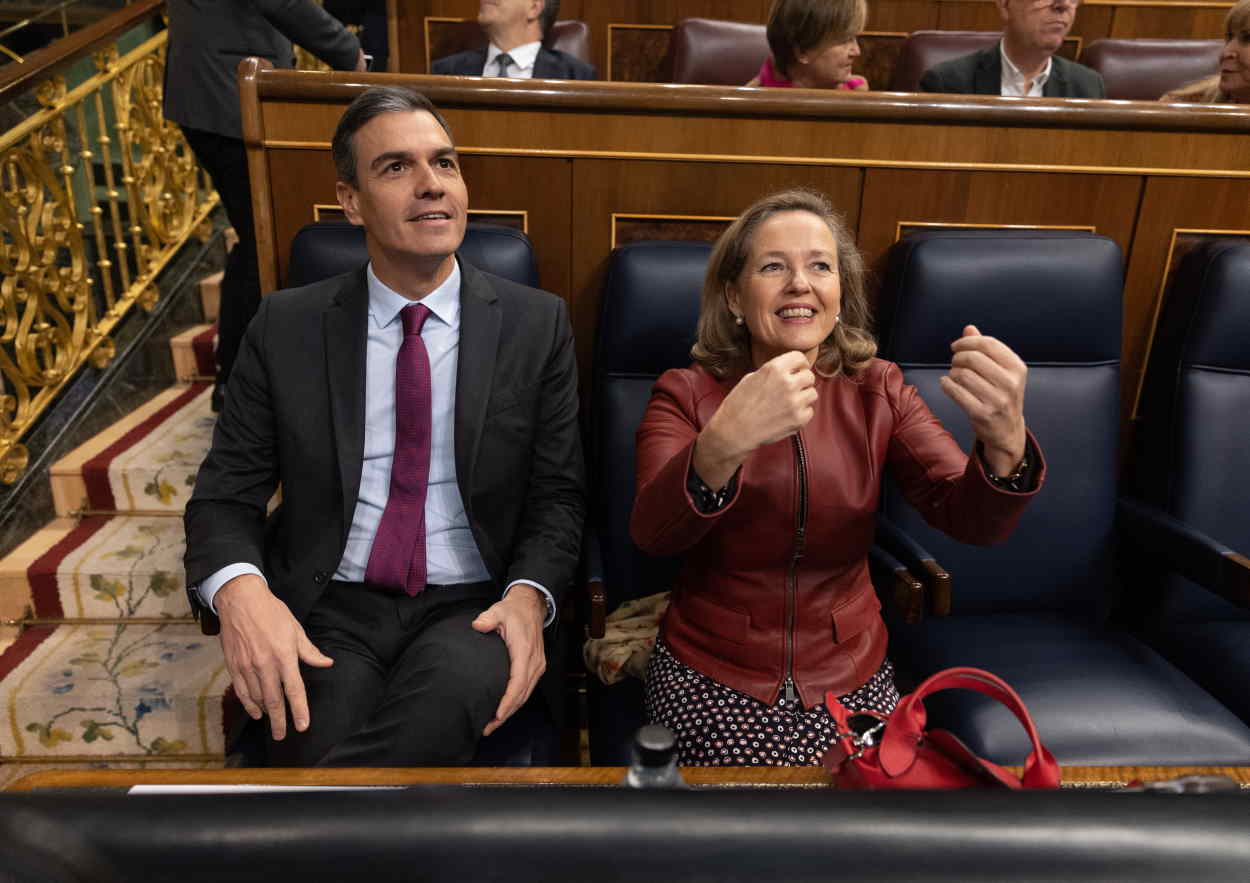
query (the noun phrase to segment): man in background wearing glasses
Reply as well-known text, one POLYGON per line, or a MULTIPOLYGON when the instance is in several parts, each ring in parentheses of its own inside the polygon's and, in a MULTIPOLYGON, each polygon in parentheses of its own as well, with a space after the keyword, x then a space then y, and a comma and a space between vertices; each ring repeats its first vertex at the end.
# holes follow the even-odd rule
POLYGON ((1056 55, 1074 22, 1078 0, 995 0, 1003 21, 1003 37, 997 44, 934 66, 923 74, 920 87, 925 92, 1037 97, 1104 98, 1105 90, 1101 76, 1094 70, 1056 55))

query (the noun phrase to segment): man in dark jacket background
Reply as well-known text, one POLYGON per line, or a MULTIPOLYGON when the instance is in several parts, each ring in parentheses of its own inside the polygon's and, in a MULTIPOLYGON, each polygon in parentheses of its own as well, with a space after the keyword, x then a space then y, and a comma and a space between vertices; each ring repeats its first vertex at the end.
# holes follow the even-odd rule
POLYGON ((559 0, 481 0, 478 20, 489 41, 487 46, 462 52, 434 61, 431 68, 433 74, 448 75, 524 78, 592 80, 598 78, 594 66, 561 51, 544 47, 542 43, 559 13, 559 0))

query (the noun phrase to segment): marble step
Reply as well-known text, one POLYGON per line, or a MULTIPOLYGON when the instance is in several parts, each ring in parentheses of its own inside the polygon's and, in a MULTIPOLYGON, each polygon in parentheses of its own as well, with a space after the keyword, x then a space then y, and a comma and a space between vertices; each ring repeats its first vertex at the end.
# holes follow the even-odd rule
POLYGON ((56 513, 65 516, 83 512, 114 512, 180 514, 189 498, 199 466, 210 445, 215 417, 211 410, 211 385, 203 383, 171 387, 62 458, 49 469, 56 513))
POLYGON ((225 729, 238 704, 225 699, 229 681, 217 639, 202 636, 195 624, 173 622, 158 624, 120 623, 71 624, 30 627, 0 655, 0 757, 5 764, 35 763, 44 760, 75 762, 130 760, 153 758, 200 763, 217 761, 224 755, 225 729))
POLYGON ((30 610, 36 619, 166 619, 189 622, 191 612, 186 595, 182 561, 185 548, 183 524, 176 516, 92 516, 81 520, 57 519, 0 560, 0 619, 18 619, 30 610))
POLYGON ((181 382, 212 381, 215 375, 216 324, 209 323, 194 326, 171 338, 170 343, 176 378, 181 382))

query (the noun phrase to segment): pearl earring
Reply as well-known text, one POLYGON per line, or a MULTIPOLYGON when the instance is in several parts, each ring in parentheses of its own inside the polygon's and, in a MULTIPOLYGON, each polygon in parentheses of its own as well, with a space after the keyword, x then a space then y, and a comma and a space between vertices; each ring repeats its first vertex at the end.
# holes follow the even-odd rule
POLYGON ((744 320, 743 316, 735 314, 734 319, 736 326, 744 326, 744 320))

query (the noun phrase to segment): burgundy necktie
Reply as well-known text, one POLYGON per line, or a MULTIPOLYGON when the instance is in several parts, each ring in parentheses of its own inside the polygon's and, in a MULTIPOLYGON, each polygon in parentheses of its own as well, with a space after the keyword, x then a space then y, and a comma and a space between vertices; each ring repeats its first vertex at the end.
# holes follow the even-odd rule
POLYGON ((396 359, 396 430, 388 500, 374 540, 366 570, 366 582, 380 586, 401 589, 414 596, 425 588, 427 574, 425 524, 425 510, 431 451, 431 387, 429 357, 419 332, 431 311, 423 304, 411 304, 401 311, 404 337, 396 359))

